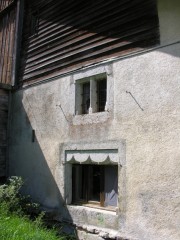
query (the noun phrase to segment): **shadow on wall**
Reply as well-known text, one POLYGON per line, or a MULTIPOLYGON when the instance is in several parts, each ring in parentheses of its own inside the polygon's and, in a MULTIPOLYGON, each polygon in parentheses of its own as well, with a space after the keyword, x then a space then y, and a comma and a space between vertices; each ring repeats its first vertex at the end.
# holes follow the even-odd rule
POLYGON ((24 181, 24 186, 22 189, 23 194, 30 195, 34 202, 40 203, 43 209, 48 212, 51 217, 55 220, 61 221, 67 223, 67 227, 65 229, 66 232, 73 233, 74 229, 71 217, 65 205, 61 188, 63 187, 57 185, 63 184, 63 180, 58 180, 59 183, 57 183, 53 174, 58 175, 59 173, 52 172, 45 156, 43 153, 44 152, 50 151, 50 149, 42 149, 35 135, 35 132, 31 124, 28 116, 22 102, 23 93, 20 91, 13 95, 12 100, 12 114, 13 118, 11 120, 10 146, 9 157, 9 176, 21 176, 24 181))

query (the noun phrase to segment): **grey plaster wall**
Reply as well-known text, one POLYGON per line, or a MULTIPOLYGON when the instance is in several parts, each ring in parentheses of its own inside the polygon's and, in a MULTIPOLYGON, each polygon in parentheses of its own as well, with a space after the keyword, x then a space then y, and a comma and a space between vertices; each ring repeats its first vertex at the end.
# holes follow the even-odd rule
POLYGON ((79 71, 77 74, 61 77, 57 80, 18 91, 13 94, 12 101, 11 144, 10 151, 9 175, 22 175, 25 180, 25 192, 32 195, 35 200, 40 202, 46 207, 54 209, 56 213, 56 218, 60 220, 72 221, 78 226, 79 239, 85 239, 89 231, 89 239, 95 238, 100 239, 107 237, 113 238, 116 236, 124 238, 146 240, 180 240, 180 170, 179 166, 180 150, 180 60, 179 27, 180 6, 178 1, 165 1, 159 1, 159 12, 161 41, 161 45, 172 44, 153 51, 97 66, 79 71), (123 207, 118 209, 117 214, 94 210, 87 208, 75 208, 65 203, 65 195, 64 166, 65 156, 61 151, 61 146, 65 143, 71 148, 71 143, 83 143, 120 141, 123 139, 126 145, 124 157, 124 171, 119 180, 119 191, 119 198, 123 198, 123 207), (111 69, 109 77, 110 84, 113 94, 113 98, 110 110, 105 115, 96 113, 85 117, 74 116, 75 111, 74 86, 76 79, 94 73, 99 73, 111 69), (32 137, 33 133, 35 129, 35 142, 32 137))
POLYGON ((0 177, 5 177, 6 175, 6 170, 7 152, 7 135, 8 117, 8 109, 9 95, 9 91, 4 89, 0 87, 0 177))

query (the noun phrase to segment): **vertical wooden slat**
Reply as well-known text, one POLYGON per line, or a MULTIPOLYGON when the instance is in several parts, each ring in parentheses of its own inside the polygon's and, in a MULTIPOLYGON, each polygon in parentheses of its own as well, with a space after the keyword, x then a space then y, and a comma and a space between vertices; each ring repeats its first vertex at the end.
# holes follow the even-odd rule
MULTIPOLYGON (((0 17, 0 83, 7 84, 11 85, 12 69, 12 64, 14 48, 14 44, 16 21, 15 23, 16 15, 16 6, 14 6, 14 7, 6 12, 1 16, 0 17)), ((0 3, 0 11, 4 10, 7 7, 14 1, 12 0, 7 0, 0 3)))
POLYGON ((6 83, 6 80, 4 75, 5 71, 4 65, 6 60, 6 47, 7 33, 8 29, 7 28, 8 15, 6 15, 4 19, 4 22, 3 35, 2 47, 1 52, 2 59, 1 60, 2 71, 1 80, 2 83, 6 83))
POLYGON ((10 59, 11 55, 10 57, 11 52, 10 54, 11 40, 11 14, 9 14, 9 19, 7 28, 8 30, 8 35, 6 45, 6 54, 7 56, 6 69, 5 75, 6 83, 8 83, 10 79, 8 77, 8 73, 10 69, 9 70, 10 63, 10 59))
POLYGON ((6 8, 9 4, 13 2, 13 0, 1 0, 0 5, 0 11, 1 11, 6 8))

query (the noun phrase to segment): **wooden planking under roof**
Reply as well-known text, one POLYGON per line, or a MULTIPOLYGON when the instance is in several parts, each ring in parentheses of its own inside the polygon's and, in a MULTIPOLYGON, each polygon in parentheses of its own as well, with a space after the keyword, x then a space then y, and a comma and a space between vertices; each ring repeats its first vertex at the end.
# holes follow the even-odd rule
POLYGON ((14 0, 1 0, 0 3, 0 12, 10 5, 13 1, 14 0))
POLYGON ((111 0, 107 1, 103 0, 71 0, 67 1, 61 0, 46 0, 32 1, 26 2, 25 11, 24 27, 23 36, 23 50, 21 54, 21 59, 20 80, 29 83, 46 79, 70 71, 114 57, 121 56, 132 52, 151 47, 159 43, 159 28, 157 11, 156 0, 111 0), (30 36, 31 22, 31 18, 35 15, 38 20, 38 29, 36 34, 30 36))
POLYGON ((11 0, 1 0, 0 5, 0 83, 11 85, 12 81, 12 72, 13 64, 14 44, 15 38, 16 18, 16 8, 15 1, 11 0))

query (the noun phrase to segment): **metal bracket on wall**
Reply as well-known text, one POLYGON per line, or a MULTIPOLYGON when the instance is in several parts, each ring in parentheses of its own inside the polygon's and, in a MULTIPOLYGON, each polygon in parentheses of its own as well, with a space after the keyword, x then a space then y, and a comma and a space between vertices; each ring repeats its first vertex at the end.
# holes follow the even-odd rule
POLYGON ((131 95, 131 96, 139 107, 143 112, 144 110, 140 105, 132 94, 131 92, 127 91, 125 92, 131 95))

